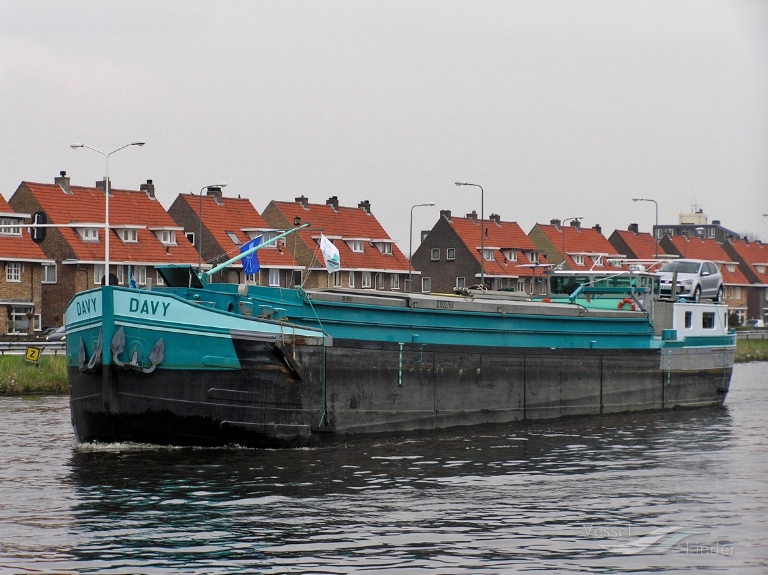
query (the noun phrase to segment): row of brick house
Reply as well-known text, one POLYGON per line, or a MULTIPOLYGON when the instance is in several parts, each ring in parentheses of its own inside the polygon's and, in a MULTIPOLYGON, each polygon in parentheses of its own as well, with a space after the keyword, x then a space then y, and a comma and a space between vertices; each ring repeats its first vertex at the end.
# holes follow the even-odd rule
MULTIPOLYGON (((460 218, 443 209, 434 227, 421 233, 421 241, 412 258, 412 265, 377 220, 367 199, 354 207, 341 206, 336 195, 315 205, 302 195, 291 201, 271 201, 260 215, 248 199, 224 196, 221 188, 210 188, 203 194, 179 194, 167 211, 156 198, 151 179, 135 190, 110 189, 110 270, 121 285, 128 285, 131 275, 139 287, 162 282, 153 267, 159 263, 188 264, 209 269, 235 256, 243 245, 258 235, 267 240, 300 222, 311 222, 311 226, 259 251, 260 272, 246 278, 239 262, 215 274, 211 281, 290 287, 336 287, 401 291, 449 292, 480 283, 481 276, 490 289, 542 293, 544 267, 561 264, 565 269, 620 268, 615 259, 651 259, 657 256, 711 259, 720 265, 726 287, 726 304, 742 319, 767 316, 768 246, 738 238, 729 231, 722 239, 714 234, 662 235, 657 243, 652 233, 640 233, 636 223, 605 238, 599 226, 582 227, 577 219, 564 226, 557 220, 535 225, 527 235, 518 224, 493 213, 482 222, 475 212, 460 218), (339 248, 342 269, 329 275, 325 270, 318 246, 321 233, 339 248)), ((97 182, 94 187, 73 186, 64 171, 50 184, 23 181, 7 201, 0 196, 0 252, 5 272, 0 278, 0 334, 28 334, 49 325, 61 325, 64 308, 75 293, 98 286, 104 275, 104 249, 105 181, 97 182), (44 241, 34 243, 26 226, 37 212, 43 212, 49 225, 44 241)))

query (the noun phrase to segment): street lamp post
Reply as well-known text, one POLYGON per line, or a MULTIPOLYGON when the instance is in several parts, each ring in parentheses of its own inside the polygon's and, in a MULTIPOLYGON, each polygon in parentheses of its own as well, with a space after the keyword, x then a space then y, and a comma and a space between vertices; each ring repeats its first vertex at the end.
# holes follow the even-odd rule
POLYGON ((197 244, 199 256, 198 265, 198 273, 202 272, 202 233, 203 227, 202 212, 203 202, 202 204, 203 191, 214 190, 219 190, 227 185, 226 183, 220 183, 218 184, 203 186, 200 191, 199 198, 199 211, 198 215, 199 219, 199 230, 197 244))
POLYGON ((571 217, 565 218, 561 220, 562 244, 562 246, 563 270, 565 267, 566 262, 565 243, 565 223, 568 221, 576 220, 576 221, 580 220, 584 218, 583 216, 579 216, 575 217, 571 217))
POLYGON ((110 238, 109 209, 110 182, 108 173, 109 169, 109 157, 113 154, 125 148, 132 146, 142 146, 146 143, 142 141, 136 141, 124 145, 116 149, 109 152, 105 152, 81 143, 74 143, 69 146, 74 149, 85 148, 97 152, 105 157, 105 220, 104 224, 105 234, 105 279, 106 285, 110 285, 110 263, 109 259, 110 255, 109 242, 110 238))
POLYGON ((413 216, 413 209, 416 207, 421 207, 423 206, 430 207, 435 205, 434 202, 429 202, 427 203, 417 204, 412 206, 410 212, 409 242, 409 292, 413 293, 412 292, 412 264, 411 260, 412 256, 412 238, 413 216))
POLYGON ((632 198, 633 202, 643 201, 648 202, 653 202, 655 206, 655 223, 653 235, 654 235, 655 247, 655 257, 658 258, 658 241, 656 237, 657 230, 658 226, 658 205, 656 201, 652 199, 644 198, 632 198))
POLYGON ((481 239, 481 254, 480 263, 481 283, 482 289, 485 289, 484 274, 484 213, 483 211, 484 191, 481 185, 467 182, 462 182, 456 181, 455 186, 472 186, 480 188, 481 194, 481 223, 480 227, 481 239))

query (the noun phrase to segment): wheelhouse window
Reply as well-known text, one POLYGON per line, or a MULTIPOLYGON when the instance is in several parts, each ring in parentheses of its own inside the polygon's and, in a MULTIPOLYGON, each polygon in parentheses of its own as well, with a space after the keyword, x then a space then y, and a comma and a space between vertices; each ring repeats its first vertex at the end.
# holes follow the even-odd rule
POLYGON ((715 329, 715 312, 704 312, 702 315, 702 329, 715 329))

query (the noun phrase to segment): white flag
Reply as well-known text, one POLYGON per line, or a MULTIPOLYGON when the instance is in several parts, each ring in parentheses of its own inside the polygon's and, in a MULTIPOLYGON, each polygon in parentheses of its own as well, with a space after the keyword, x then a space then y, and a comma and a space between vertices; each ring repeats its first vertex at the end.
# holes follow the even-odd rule
POLYGON ((321 233, 320 242, 320 249, 322 253, 328 273, 332 273, 338 271, 340 268, 340 258, 338 248, 321 233))

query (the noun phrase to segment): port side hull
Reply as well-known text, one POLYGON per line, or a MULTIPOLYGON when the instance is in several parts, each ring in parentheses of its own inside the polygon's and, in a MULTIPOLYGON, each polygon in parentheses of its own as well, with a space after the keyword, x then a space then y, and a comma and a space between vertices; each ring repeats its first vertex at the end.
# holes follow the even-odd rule
POLYGON ((507 423, 637 411, 670 409, 722 404, 728 389, 733 362, 732 347, 708 347, 637 350, 509 348, 384 342, 334 339, 332 347, 298 345, 282 350, 270 343, 232 337, 238 367, 227 368, 159 369, 149 374, 108 364, 89 374, 70 364, 72 419, 79 441, 132 441, 182 445, 240 445, 266 447, 310 445, 352 437, 494 423, 507 423))

